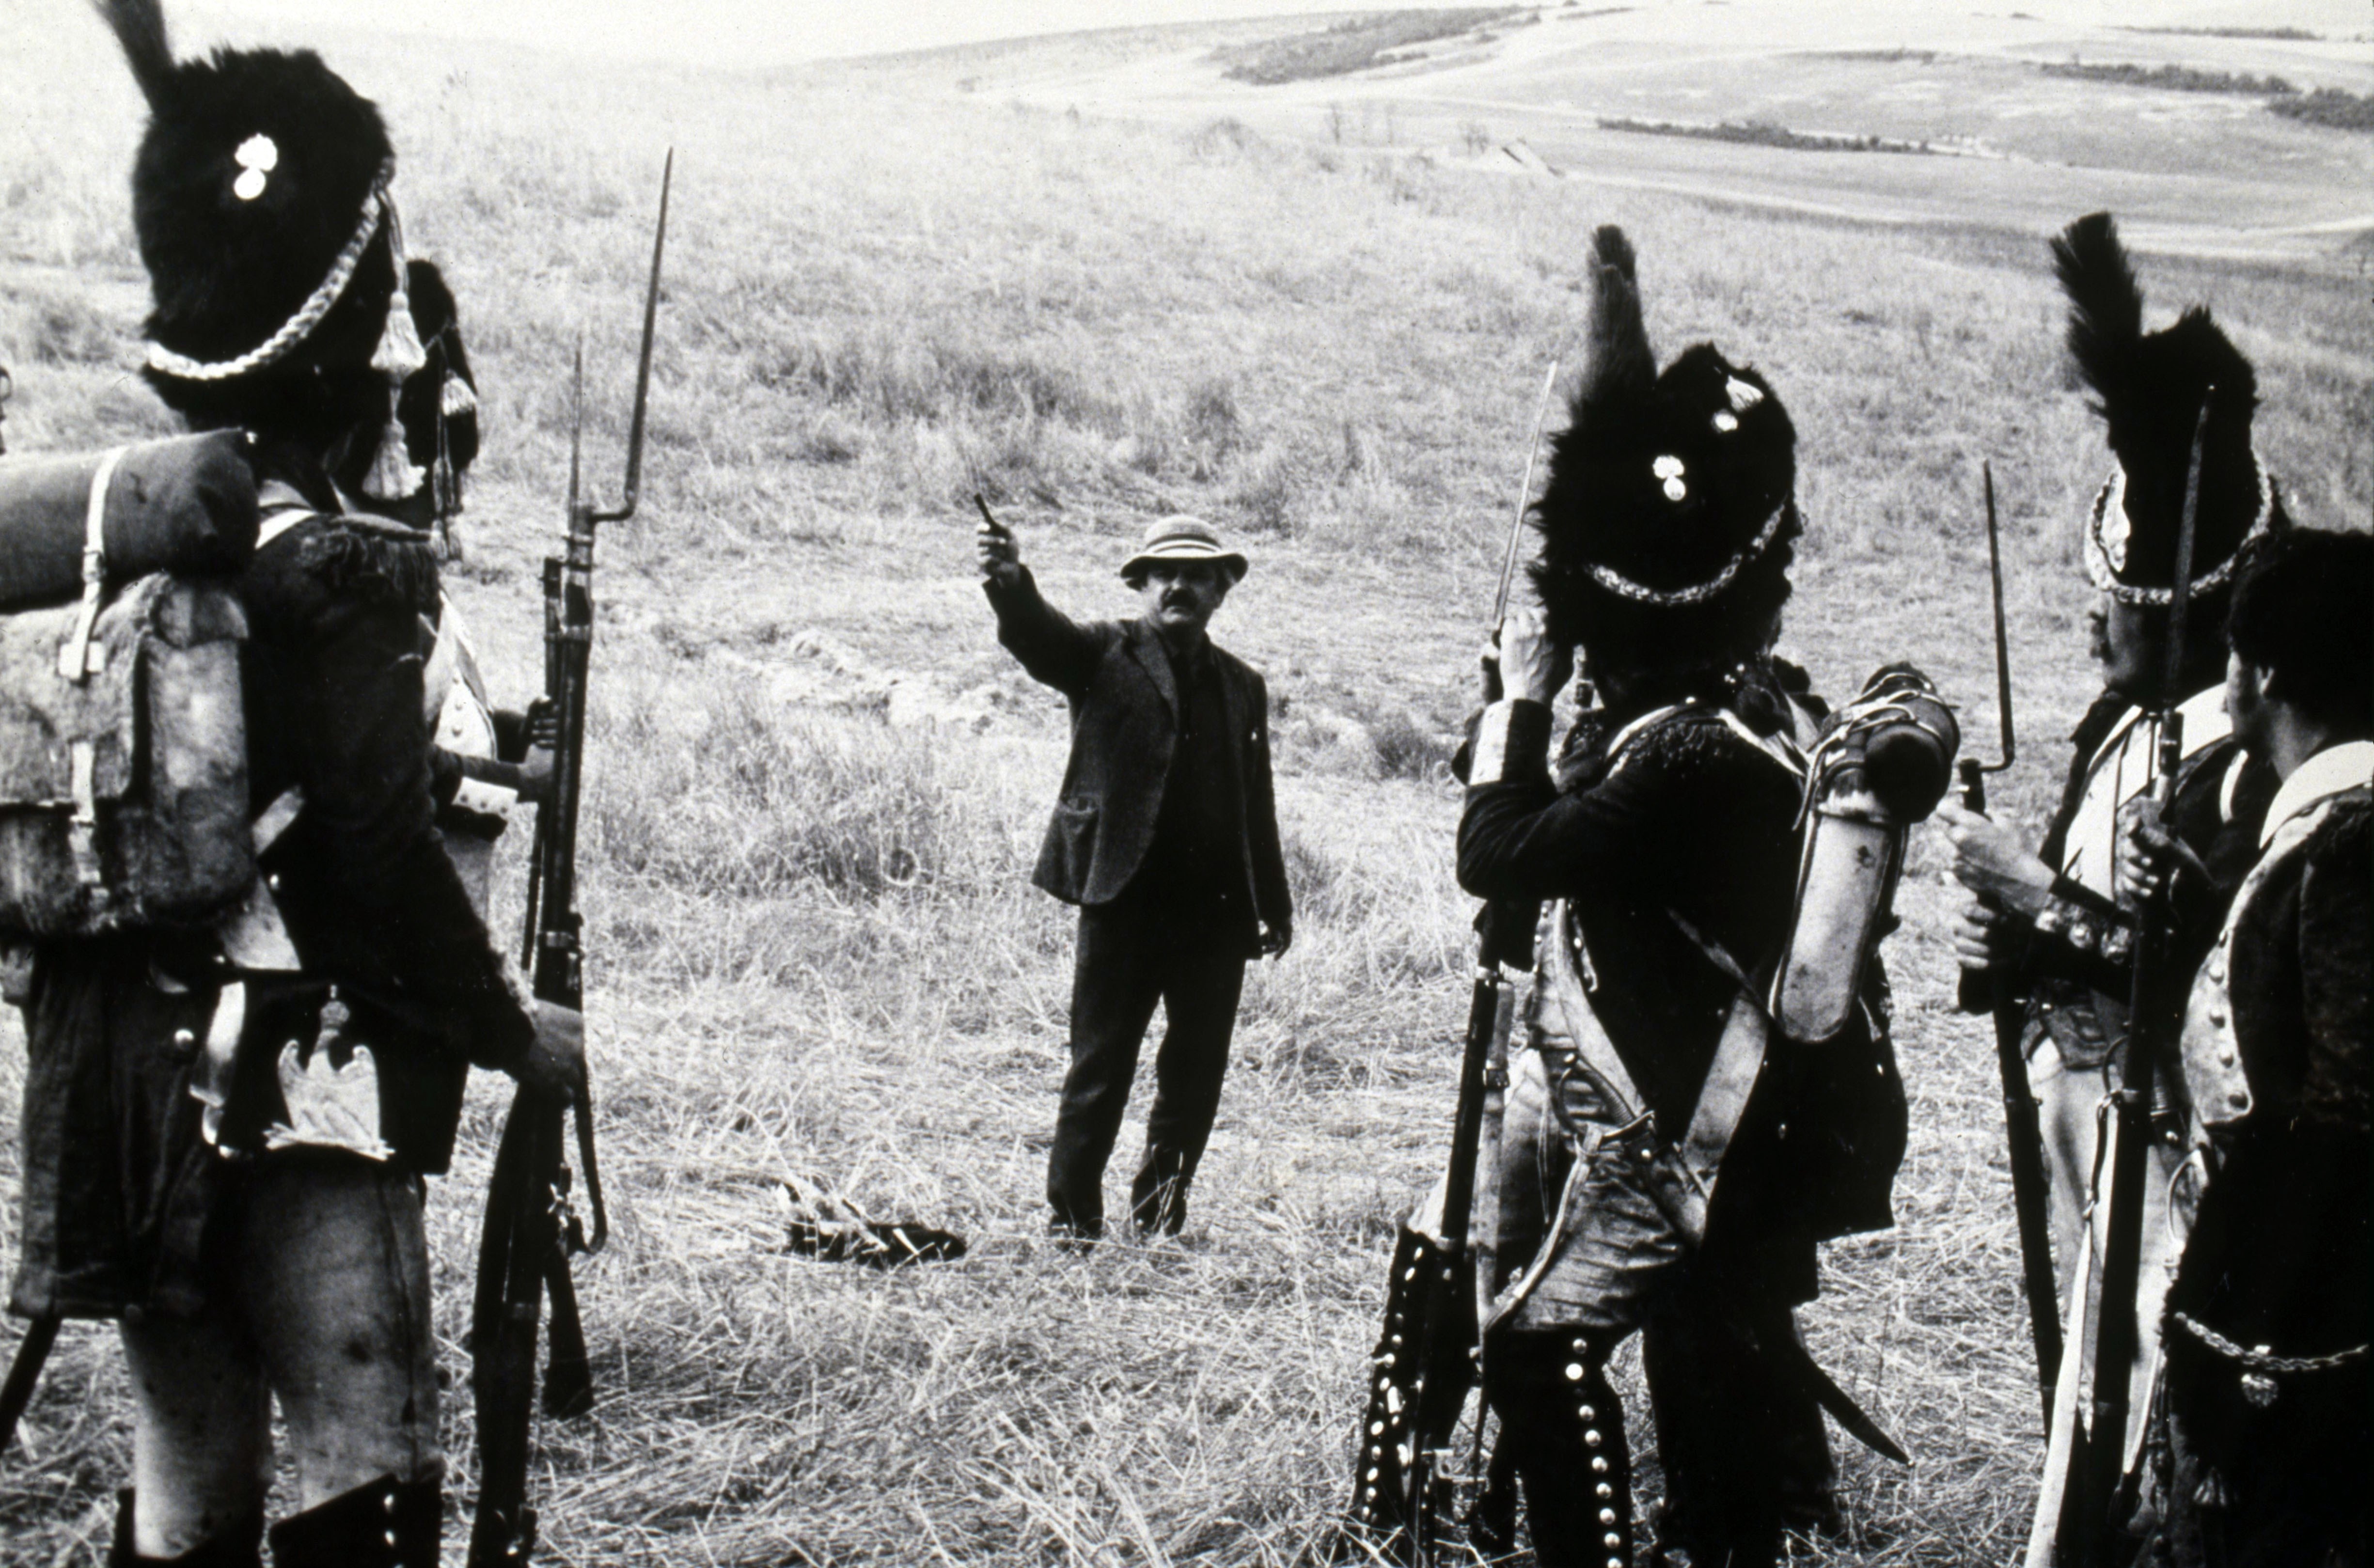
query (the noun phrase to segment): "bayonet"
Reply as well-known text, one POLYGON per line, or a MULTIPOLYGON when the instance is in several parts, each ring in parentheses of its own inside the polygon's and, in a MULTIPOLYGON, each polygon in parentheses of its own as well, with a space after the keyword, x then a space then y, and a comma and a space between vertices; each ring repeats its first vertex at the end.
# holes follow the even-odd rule
MULTIPOLYGON (((2051 1422, 2055 1385, 2063 1347, 2050 1238, 2049 1195, 2038 1106, 2027 1076, 2024 1048, 2025 997, 2011 975, 1992 969, 1984 977, 1964 972, 1958 998, 1963 1012, 1991 1013, 1995 1036, 2013 1193, 2035 1358, 2045 1419, 2051 1422)), ((1983 775, 2008 771, 2016 753, 1998 517, 1990 463, 1981 462, 1992 604, 2000 757, 1991 765, 1970 755, 1960 761, 1961 804, 1969 811, 1984 813, 1987 806, 1983 775)))
POLYGON ((673 148, 666 153, 645 302, 621 501, 617 509, 594 513, 594 521, 622 521, 633 518, 639 502, 649 390, 654 345, 656 308, 659 301, 672 178, 673 148))
POLYGON ((2000 552, 1998 517, 1990 463, 1982 462, 1982 479, 1991 586, 1992 614, 1997 693, 2001 760, 1979 766, 1980 774, 2007 771, 2014 764, 2016 751, 2007 637, 2004 579, 2000 552))
POLYGON ((583 340, 582 330, 576 341, 572 362, 570 451, 566 514, 573 528, 582 509, 581 492, 583 411, 583 340))
POLYGON ((1518 560, 1525 513, 1531 502, 1534 480, 1541 444, 1541 430, 1558 374, 1559 361, 1554 358, 1545 375, 1532 423, 1524 479, 1516 498, 1512 521, 1498 575, 1491 622, 1496 635, 1505 619, 1518 560))
MULTIPOLYGON (((590 1090, 582 1087, 572 1105, 579 1176, 573 1180, 564 1157, 561 1106, 524 1087, 516 1095, 498 1149, 481 1248, 474 1325, 483 1478, 468 1560, 473 1568, 518 1563, 535 1540, 535 1512, 524 1502, 537 1319, 547 1293, 552 1306, 551 1353, 543 1386, 546 1412, 566 1417, 590 1410, 593 1391, 569 1258, 600 1250, 609 1231, 594 1140, 590 1090), (594 1219, 590 1236, 569 1202, 578 1178, 594 1219)), ((631 520, 638 507, 673 165, 672 148, 664 165, 619 503, 605 509, 587 496, 583 480, 583 348, 581 337, 572 363, 570 474, 563 554, 544 561, 546 694, 540 706, 553 755, 550 784, 538 803, 523 950, 538 1000, 582 1011, 582 922, 575 895, 575 866, 594 621, 593 572, 597 525, 631 520)))

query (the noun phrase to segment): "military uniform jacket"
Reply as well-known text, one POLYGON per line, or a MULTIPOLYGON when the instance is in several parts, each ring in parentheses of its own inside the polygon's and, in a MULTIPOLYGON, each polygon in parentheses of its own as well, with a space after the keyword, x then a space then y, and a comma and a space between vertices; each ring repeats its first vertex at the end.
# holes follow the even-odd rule
MULTIPOLYGON (((2374 1044, 2374 743, 2358 742, 2318 753, 2286 780, 2266 817, 2263 856, 2250 873, 2191 989, 2182 1050, 2195 1147, 2207 1177, 2168 1305, 2244 1348, 2266 1346, 2278 1357, 2318 1357, 2367 1343, 2369 1308, 2368 1149, 2369 1046, 2374 1044)), ((2276 1375, 2272 1403, 2246 1398, 2239 1367, 2175 1325, 2168 1332, 2170 1407, 2213 1464, 2274 1442, 2367 1451, 2366 1370, 2276 1375)))
MULTIPOLYGON (((1742 717, 1715 697, 1687 703, 1639 733, 1624 732, 1637 714, 1592 712, 1579 726, 1555 784, 1546 765, 1550 711, 1534 703, 1512 703, 1506 755, 1494 780, 1472 786, 1458 838, 1459 881, 1472 895, 1512 901, 1567 899, 1589 953, 1592 1007, 1660 1126, 1677 1137, 1693 1109, 1739 983, 1705 951, 1717 946, 1743 971, 1768 976, 1789 923, 1797 871, 1801 780, 1742 717)), ((1891 1223, 1890 1188, 1905 1141, 1906 1102, 1885 1031, 1871 1018, 1820 1047, 1776 1039, 1727 1154, 1708 1223, 1708 1254, 1727 1253, 1786 1300, 1812 1296, 1814 1242, 1891 1223)))
MULTIPOLYGON (((396 542, 329 515, 308 515, 259 549, 239 583, 252 623, 246 667, 253 794, 259 811, 290 787, 302 790, 303 809, 262 859, 308 982, 333 983, 353 1016, 347 1032, 373 1049, 381 1082, 381 1136, 409 1166, 433 1174, 446 1168, 469 1066, 511 1071, 523 1061, 535 1030, 437 830, 433 750, 422 685, 431 638, 422 618, 436 610, 435 577, 426 545, 396 542)), ((241 1051, 242 1063, 271 1057, 288 1037, 311 1041, 308 985, 296 1000, 263 1000, 241 1051)))
MULTIPOLYGON (((1158 633, 1139 620, 1076 624, 1046 603, 1026 568, 1014 587, 984 586, 998 620, 999 638, 1034 678, 1064 694, 1071 707, 1072 747, 1061 792, 1033 874, 1034 884, 1067 903, 1101 906, 1119 895, 1136 873, 1153 840, 1179 728, 1176 679, 1158 633)), ((1209 649, 1228 717, 1226 747, 1242 833, 1236 858, 1243 878, 1246 907, 1273 930, 1290 923, 1291 908, 1275 813, 1267 729, 1266 686, 1258 672, 1215 646, 1209 649)))
MULTIPOLYGON (((2149 790, 2157 736, 2149 717, 2121 696, 2106 692, 2091 706, 2073 734, 2074 755, 2062 798, 2039 853, 2058 876, 2051 906, 2037 922, 2018 967, 2018 981, 2029 999, 2025 1046, 2031 1055, 2049 1035, 2066 1066, 2089 1071, 2109 1062, 2125 1036, 2132 988, 2133 916, 2122 907, 2115 871, 2118 807, 2149 790)), ((2186 755, 2179 774, 2169 826, 2209 869, 2209 882, 2180 874, 2172 890, 2172 930, 2166 972, 2173 977, 2158 1003, 2172 1021, 2185 983, 2213 940, 2232 893, 2257 857, 2256 829, 2276 784, 2270 770, 2245 756, 2231 736, 2220 689, 2213 685, 2184 702, 2186 755)))
MULTIPOLYGON (((10 1304, 20 1314, 112 1316, 133 1307, 190 1313, 205 1300, 203 1239, 211 1209, 236 1180, 237 1166, 206 1143, 194 1093, 228 978, 246 982, 224 1144, 253 1153, 282 1107, 275 1072, 283 1046, 315 1047, 323 1004, 334 985, 350 1016, 343 1033, 373 1051, 380 1092, 378 1137, 395 1164, 427 1174, 447 1166, 469 1065, 511 1069, 524 1058, 535 1030, 439 841, 432 820, 419 605, 434 603, 434 564, 427 550, 340 523, 335 516, 305 517, 259 550, 236 583, 251 624, 243 670, 253 804, 259 815, 294 786, 305 804, 262 860, 302 968, 281 976, 227 973, 210 935, 148 933, 41 945, 28 998, 21 1250, 10 1304)), ((328 513, 336 506, 325 482, 300 468, 287 481, 328 513)))

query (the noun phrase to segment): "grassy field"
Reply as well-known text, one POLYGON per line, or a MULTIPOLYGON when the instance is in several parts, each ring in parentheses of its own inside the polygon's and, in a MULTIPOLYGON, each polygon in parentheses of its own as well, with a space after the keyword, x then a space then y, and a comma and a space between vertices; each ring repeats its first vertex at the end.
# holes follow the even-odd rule
MULTIPOLYGON (((2153 246, 2238 259, 2309 258, 2374 225, 2365 196, 2374 159, 2356 106, 2374 83, 2356 8, 2304 0, 2291 13, 2314 23, 2285 37, 2139 33, 2075 5, 2000 13, 1857 0, 1811 6, 1786 0, 1667 0, 1636 6, 1538 6, 1367 62, 1348 33, 1307 20, 1281 36, 1210 51, 1148 53, 1127 66, 1025 53, 988 61, 958 51, 912 57, 907 80, 930 87, 960 74, 976 91, 1009 94, 1040 106, 1193 126, 1229 115, 1264 135, 1398 158, 1510 168, 1498 146, 1522 137, 1554 169, 1604 185, 1694 194, 1738 207, 1947 227, 2045 227, 2074 207, 2111 206, 2153 246), (1640 122, 1678 129, 1756 125, 1763 134, 1718 146, 1630 134, 1640 122), (2164 80, 2264 84, 2276 77, 2301 92, 2172 93, 2164 80), (1293 77, 1308 58, 1340 69, 1280 85, 1250 85, 1248 59, 1272 64, 1257 81, 1293 77), (1952 152, 1968 160, 1950 171, 1904 150, 1952 152), (1898 157, 1841 156, 1841 148, 1897 147, 1898 157), (2284 117, 2313 99, 2313 125, 2284 117)), ((2120 8, 2127 20, 2177 10, 2141 3, 2120 8)))
MULTIPOLYGON (((1134 33, 765 76, 622 66, 357 34, 310 37, 392 120, 410 243, 446 263, 480 371, 488 440, 452 581, 509 698, 534 679, 535 565, 558 526, 573 344, 588 349, 593 473, 614 474, 661 149, 676 146, 678 177, 641 518, 604 539, 586 852, 591 1032, 617 1237, 582 1279, 600 1399, 590 1421, 543 1430, 535 1482, 551 1561, 574 1563, 1291 1563, 1325 1539, 1346 1494, 1348 1440, 1393 1223, 1440 1168, 1463 999, 1467 909, 1449 874, 1457 798, 1434 766, 1461 715, 1544 368, 1573 349, 1589 228, 1617 220, 1639 243, 1651 329, 1664 355, 1708 335, 1771 376, 1802 430, 1800 497, 1811 522, 1784 646, 1836 694, 1887 659, 1915 659, 1991 728, 1978 464, 1991 458, 2005 510, 2023 762, 1998 794, 2015 819, 2042 817, 2087 687, 2074 527, 2108 457, 2063 364, 2041 234, 2094 204, 2068 170, 2019 188, 2019 217, 1903 226, 1817 219, 1594 177, 1527 181, 1216 112, 1064 113, 1060 95, 1006 103, 1006 77, 1118 83, 1180 49, 1134 33), (1058 603, 1087 614, 1126 611, 1113 568, 1151 515, 1194 509, 1244 536, 1255 567, 1215 629, 1269 675, 1299 934, 1292 954, 1252 977, 1222 1116, 1182 1241, 1067 1257, 1040 1241, 1040 1174, 1064 1054, 1070 922, 1023 881, 1062 764, 1063 710, 998 650, 969 565, 976 473, 1058 603), (965 1262, 887 1276, 787 1257, 779 1183, 790 1175, 971 1236, 965 1262)), ((1832 1247, 1808 1331, 1818 1356, 1917 1456, 1909 1471, 1842 1448, 1849 1533, 1801 1560, 1868 1566, 2002 1561, 2021 1534, 2039 1456, 1988 1040, 1950 1012, 1941 853, 1917 837, 1890 953, 1914 1129, 1894 1231, 1832 1247)), ((79 447, 167 427, 129 369, 144 299, 123 191, 140 111, 98 24, 65 7, 0 14, 0 355, 15 372, 11 449, 79 447)), ((2374 504, 2374 345, 2361 252, 2274 261, 2146 260, 2154 322, 2205 300, 2260 367, 2262 451, 2305 522, 2362 526, 2374 504)), ((71 1328, 0 1482, 0 1561, 97 1563, 128 1449, 120 1368, 105 1331, 71 1328)), ((476 1084, 455 1172, 431 1194, 441 1330, 457 1395, 476 1205, 503 1085, 476 1084)), ((465 1397, 446 1407, 458 1531, 476 1465, 465 1397)), ((0 1223, 14 1227, 14 1142, 0 1147, 0 1223)), ((0 1108, 14 1106, 22 1053, 0 1047, 0 1108)), ((2298 205, 2298 170, 2283 165, 2258 197, 2298 205)), ((1263 29, 1202 29, 1188 59, 1263 29)), ((2135 39, 2205 60, 2211 40, 2135 39)), ((2051 99, 2129 88, 2051 80, 2051 99)))

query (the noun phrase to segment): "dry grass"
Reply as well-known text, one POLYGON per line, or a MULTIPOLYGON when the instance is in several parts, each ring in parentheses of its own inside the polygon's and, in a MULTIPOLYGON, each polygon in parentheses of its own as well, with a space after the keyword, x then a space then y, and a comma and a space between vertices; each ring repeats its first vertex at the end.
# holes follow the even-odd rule
MULTIPOLYGON (((535 665, 534 565, 558 518, 570 344, 588 331, 597 474, 614 462, 657 150, 673 140, 680 171, 643 518, 605 541, 587 854, 592 1031, 618 1237, 582 1281, 601 1402, 588 1422, 544 1429, 535 1484, 555 1562, 1290 1563, 1324 1534, 1345 1494, 1346 1444, 1393 1222, 1440 1165, 1468 935, 1448 860, 1457 802, 1433 766, 1460 714, 1541 369, 1575 333, 1581 237, 1612 218, 1639 241, 1652 329, 1667 352, 1709 334, 1770 373, 1804 434, 1801 497, 1813 521, 1789 643, 1833 692, 1902 655, 1973 697, 1987 688, 1976 466, 1992 456, 2009 534, 2026 762, 2002 797, 2014 817, 2039 818, 2086 685, 2070 527, 2107 458, 2056 349, 2057 310, 2036 234, 1785 223, 1579 180, 1534 185, 1265 141, 1239 128, 1185 134, 891 91, 862 69, 762 77, 596 66, 335 35, 311 41, 388 108, 402 148, 408 236, 454 277, 482 380, 489 439, 457 582, 503 695, 522 696, 535 665), (1062 709, 997 650, 970 573, 966 495, 981 476, 1056 599, 1087 614, 1126 609, 1111 568, 1149 514, 1188 508, 1250 534, 1256 565, 1217 629, 1271 677, 1299 930, 1294 954, 1252 977, 1227 1098, 1186 1240, 1070 1258, 1040 1244, 1038 1189, 1064 1039, 1069 921, 1023 883, 1063 752, 1062 709), (975 1242, 964 1262, 887 1276, 784 1257, 776 1181, 817 1175, 878 1213, 953 1224, 975 1242)), ((1851 1533, 1807 1559, 1872 1566, 2000 1559, 2027 1507, 2036 1428, 1986 1042, 1948 1013, 1941 860, 1917 842, 1892 952, 1915 1131, 1895 1232, 1831 1248, 1815 1348, 1919 1457, 1910 1472, 1843 1454, 1851 1533)), ((122 193, 137 111, 95 23, 10 16, 0 42, 41 145, 0 144, 0 353, 16 370, 12 446, 80 447, 167 423, 124 369, 142 303, 122 193)), ((2338 272, 2148 264, 2156 308, 2206 298, 2260 364, 2267 455, 2313 522, 2363 519, 2369 506, 2369 333, 2359 281, 2338 272)), ((74 1328, 0 1481, 0 1559, 95 1563, 127 1444, 119 1366, 102 1330, 74 1328)), ((482 1082, 432 1212, 446 1356, 457 1377, 475 1215, 501 1086, 482 1082)), ((446 1416, 461 1488, 473 1468, 465 1400, 446 1416)), ((0 1103, 21 1069, 0 1050, 0 1103)))

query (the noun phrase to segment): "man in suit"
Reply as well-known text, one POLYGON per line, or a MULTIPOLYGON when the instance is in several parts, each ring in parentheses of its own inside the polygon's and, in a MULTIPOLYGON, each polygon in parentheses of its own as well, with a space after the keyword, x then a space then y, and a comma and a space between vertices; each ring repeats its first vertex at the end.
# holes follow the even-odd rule
POLYGON ((1142 1039, 1158 1000, 1168 1012, 1144 1160, 1132 1185, 1132 1215, 1142 1235, 1176 1234, 1183 1225, 1187 1192, 1213 1126, 1247 959, 1284 954, 1291 941, 1291 911, 1275 811, 1266 729, 1266 686, 1260 673, 1211 643, 1206 626, 1248 564, 1200 520, 1177 516, 1157 521, 1120 574, 1143 601, 1141 618, 1076 624, 1043 601, 1009 533, 985 521, 977 533, 977 559, 1003 643, 1034 678, 1064 694, 1072 710, 1073 744, 1064 784, 1033 877, 1035 885, 1081 909, 1071 1016, 1071 1053, 1047 1175, 1053 1232, 1086 1242, 1102 1234, 1101 1176, 1120 1128, 1142 1039))

